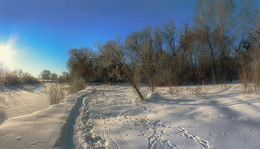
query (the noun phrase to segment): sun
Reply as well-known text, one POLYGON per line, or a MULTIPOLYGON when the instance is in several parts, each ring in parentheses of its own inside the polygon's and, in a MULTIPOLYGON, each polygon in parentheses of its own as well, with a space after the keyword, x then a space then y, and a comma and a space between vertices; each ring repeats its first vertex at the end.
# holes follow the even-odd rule
POLYGON ((13 59, 15 52, 8 46, 4 45, 0 45, 0 63, 1 63, 8 68, 10 68, 14 67, 15 63, 14 59, 13 59))
POLYGON ((14 43, 14 39, 12 38, 9 39, 7 44, 0 44, 0 64, 4 65, 7 69, 14 69, 16 67, 16 63, 14 59, 15 54, 15 50, 12 49, 12 47, 14 43))

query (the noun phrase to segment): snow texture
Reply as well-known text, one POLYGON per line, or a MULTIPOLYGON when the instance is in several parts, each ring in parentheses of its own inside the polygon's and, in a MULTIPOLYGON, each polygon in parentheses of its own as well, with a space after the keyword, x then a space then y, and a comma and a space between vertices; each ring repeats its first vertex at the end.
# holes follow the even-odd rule
POLYGON ((228 84, 227 86, 215 85, 202 86, 204 93, 200 97, 192 92, 197 86, 189 86, 181 87, 182 94, 177 96, 169 93, 169 89, 165 87, 159 87, 154 93, 150 93, 147 87, 141 87, 142 93, 147 95, 144 101, 138 100, 131 87, 127 85, 121 85, 111 86, 107 85, 91 86, 75 94, 65 98, 61 104, 51 106, 46 109, 27 115, 10 118, 0 125, 0 148, 6 149, 13 148, 54 148, 71 149, 75 148, 79 149, 94 148, 145 148, 153 149, 156 148, 169 149, 178 148, 182 149, 193 148, 218 148, 225 149, 234 148, 238 149, 251 148, 258 148, 260 144, 259 140, 260 136, 260 98, 258 94, 246 95, 242 90, 241 84, 228 84))

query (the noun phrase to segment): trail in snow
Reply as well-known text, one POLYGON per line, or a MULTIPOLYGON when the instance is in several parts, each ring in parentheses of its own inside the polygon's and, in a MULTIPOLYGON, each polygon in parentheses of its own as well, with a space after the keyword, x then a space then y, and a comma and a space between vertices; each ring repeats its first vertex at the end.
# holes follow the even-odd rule
POLYGON ((89 94, 85 94, 80 97, 79 96, 75 105, 72 109, 69 116, 68 117, 66 121, 67 121, 63 127, 61 132, 61 138, 59 138, 56 142, 53 147, 56 148, 67 149, 71 149, 75 148, 75 146, 73 140, 74 131, 74 127, 76 120, 80 113, 79 108, 80 108, 82 104, 82 100, 89 94))
POLYGON ((94 88, 93 91, 87 96, 83 98, 82 105, 80 108, 80 114, 77 118, 76 120, 76 124, 74 126, 74 135, 73 137, 74 143, 77 149, 96 148, 100 148, 104 147, 105 140, 104 140, 100 137, 96 137, 92 130, 94 124, 92 120, 89 118, 94 118, 92 113, 89 112, 88 105, 89 107, 88 102, 93 99, 95 94, 96 94, 96 90, 94 88))
POLYGON ((156 148, 167 148, 171 149, 179 147, 170 136, 171 132, 180 136, 194 141, 196 147, 210 148, 208 141, 200 138, 199 136, 191 134, 183 128, 173 125, 165 125, 163 121, 159 120, 152 120, 141 114, 147 113, 157 113, 144 105, 149 103, 140 102, 134 103, 130 100, 120 100, 125 94, 129 92, 129 89, 125 88, 120 90, 111 90, 114 88, 105 90, 97 89, 88 96, 83 99, 79 117, 77 118, 75 126, 74 142, 77 149, 96 148, 147 148, 151 149, 156 148))

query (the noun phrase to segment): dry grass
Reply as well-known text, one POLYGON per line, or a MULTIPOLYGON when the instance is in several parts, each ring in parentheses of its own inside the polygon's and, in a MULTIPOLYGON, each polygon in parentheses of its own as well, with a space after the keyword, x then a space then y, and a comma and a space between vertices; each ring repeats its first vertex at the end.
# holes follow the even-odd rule
POLYGON ((47 88, 47 92, 51 106, 52 104, 56 104, 60 103, 60 102, 66 95, 75 93, 85 88, 85 81, 82 79, 78 79, 80 80, 75 80, 70 83, 69 88, 67 84, 60 85, 62 84, 51 86, 48 90, 47 88))
POLYGON ((189 89, 190 93, 195 96, 200 98, 206 95, 207 91, 200 86, 198 84, 195 88, 189 89))
POLYGON ((174 87, 170 86, 169 88, 169 92, 172 96, 176 95, 177 97, 182 95, 182 92, 183 88, 179 87, 174 87))
POLYGON ((51 87, 50 87, 47 92, 49 99, 51 105, 56 104, 57 104, 64 98, 65 94, 64 90, 62 85, 56 85, 51 87))
POLYGON ((39 80, 34 77, 28 73, 26 73, 21 70, 8 71, 6 70, 0 66, 0 83, 1 85, 8 84, 16 85, 21 84, 30 84, 39 83, 39 80))
POLYGON ((75 93, 85 88, 86 87, 85 80, 83 79, 77 79, 73 81, 70 83, 70 93, 75 93))
POLYGON ((137 125, 145 125, 149 124, 149 121, 146 115, 142 116, 139 116, 139 117, 135 119, 134 123, 135 127, 137 125))

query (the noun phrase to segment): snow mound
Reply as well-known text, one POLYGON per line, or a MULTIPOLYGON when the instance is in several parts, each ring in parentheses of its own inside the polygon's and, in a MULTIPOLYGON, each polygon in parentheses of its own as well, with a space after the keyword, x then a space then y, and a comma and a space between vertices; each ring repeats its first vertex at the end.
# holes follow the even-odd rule
POLYGON ((140 101, 140 97, 136 97, 131 100, 133 102, 131 103, 135 103, 139 101, 140 101))
MULTIPOLYGON (((151 92, 149 93, 145 96, 144 100, 156 100, 161 98, 159 94, 160 93, 155 92, 151 92)), ((141 99, 138 95, 137 97, 135 97, 132 99, 131 100, 132 103, 135 103, 142 100, 141 99)))
POLYGON ((155 100, 160 98, 160 97, 159 93, 155 92, 151 92, 148 94, 147 95, 145 99, 148 100, 155 100))

